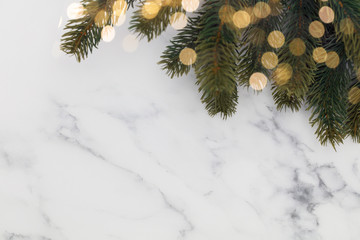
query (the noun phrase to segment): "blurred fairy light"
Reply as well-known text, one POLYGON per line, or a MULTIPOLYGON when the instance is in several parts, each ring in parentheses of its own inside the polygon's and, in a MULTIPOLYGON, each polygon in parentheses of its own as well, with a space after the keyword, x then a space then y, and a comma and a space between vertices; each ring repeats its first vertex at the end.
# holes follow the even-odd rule
POLYGON ((183 9, 188 12, 194 12, 199 7, 200 3, 200 1, 198 0, 182 0, 181 4, 182 4, 183 9))
POLYGON ((142 9, 142 14, 145 19, 152 19, 156 17, 161 8, 161 5, 158 3, 154 1, 146 1, 143 6, 142 9))
POLYGON ((267 3, 263 2, 259 2, 257 3, 256 3, 253 9, 253 12, 256 17, 261 18, 265 18, 269 16, 271 12, 271 8, 270 7, 267 3))
POLYGON ((267 40, 268 40, 269 45, 274 48, 280 48, 284 45, 285 41, 285 37, 282 32, 278 31, 272 31, 269 35, 267 40))
POLYGON ((267 84, 267 78, 263 73, 257 72, 251 75, 249 82, 250 86, 255 90, 259 91, 263 89, 264 89, 267 84))
POLYGON ((115 1, 112 8, 113 10, 113 15, 118 16, 116 17, 122 16, 126 14, 127 6, 127 2, 124 0, 119 0, 115 1))
POLYGON ((191 65, 195 63, 197 58, 197 55, 195 51, 191 48, 184 48, 180 53, 179 58, 181 62, 185 65, 191 65))
POLYGON ((112 26, 108 25, 104 27, 101 32, 101 37, 104 42, 110 42, 114 39, 116 34, 115 30, 112 26))
POLYGON ((309 26, 309 31, 311 35, 315 38, 320 38, 324 36, 325 32, 325 28, 323 24, 319 21, 313 21, 309 26))
POLYGON ((313 59, 318 63, 322 63, 326 62, 327 58, 327 52, 324 48, 320 47, 313 49, 313 59))
POLYGON ((241 28, 246 28, 250 23, 250 16, 246 11, 240 10, 236 12, 235 13, 233 16, 233 22, 236 27, 241 28))
POLYGON ((278 59, 277 55, 273 52, 268 52, 264 53, 261 59, 262 65, 267 69, 274 69, 278 64, 278 59))
POLYGON ((123 40, 122 45, 125 52, 130 52, 128 53, 135 52, 137 50, 139 43, 139 42, 136 36, 131 34, 128 34, 123 40))
POLYGON ((335 13, 334 13, 333 9, 327 6, 323 6, 319 11, 319 16, 320 18, 323 22, 329 24, 327 23, 331 23, 333 22, 335 17, 335 13))
POLYGON ((67 15, 69 19, 78 19, 84 17, 85 13, 86 10, 82 4, 78 3, 73 3, 69 5, 67 9, 67 15))
POLYGON ((340 58, 338 54, 336 52, 332 51, 327 53, 327 58, 325 63, 328 68, 333 68, 331 69, 337 68, 340 62, 340 58))
POLYGON ((279 84, 280 86, 286 84, 291 78, 293 74, 293 69, 290 64, 286 63, 280 63, 274 72, 273 75, 274 75, 274 79, 278 86, 279 84))
POLYGON ((300 38, 296 38, 292 40, 289 45, 290 52, 295 56, 300 56, 304 54, 306 50, 306 46, 304 41, 300 38))
POLYGON ((172 15, 171 14, 170 20, 170 24, 174 29, 179 30, 184 28, 187 24, 188 19, 187 18, 185 14, 181 12, 177 12, 172 15))
POLYGON ((355 86, 356 87, 352 87, 349 92, 348 96, 349 102, 355 105, 355 104, 359 104, 360 102, 360 88, 355 86))
POLYGON ((107 23, 110 17, 110 15, 104 10, 100 10, 96 15, 94 21, 96 26, 100 27, 104 27, 107 23))

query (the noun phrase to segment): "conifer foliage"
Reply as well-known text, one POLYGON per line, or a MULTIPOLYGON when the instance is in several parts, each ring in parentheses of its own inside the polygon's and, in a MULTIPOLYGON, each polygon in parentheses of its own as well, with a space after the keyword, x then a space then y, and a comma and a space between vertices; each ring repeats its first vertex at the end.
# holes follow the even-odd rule
POLYGON ((111 41, 115 33, 114 27, 123 19, 129 7, 134 9, 130 22, 130 30, 140 38, 144 38, 150 41, 162 34, 169 27, 175 27, 177 33, 163 51, 158 65, 172 78, 188 74, 193 67, 196 77, 196 84, 201 94, 201 99, 211 117, 218 114, 224 118, 229 117, 235 113, 238 102, 238 87, 252 88, 256 91, 262 91, 266 85, 270 83, 275 104, 279 110, 297 111, 303 106, 311 112, 310 123, 315 129, 315 134, 322 145, 331 144, 334 148, 349 136, 355 142, 360 143, 360 0, 202 0, 116 0, 83 0, 67 11, 70 19, 65 27, 65 32, 62 37, 61 49, 66 53, 74 56, 79 62, 85 59, 99 44, 101 40, 111 41))

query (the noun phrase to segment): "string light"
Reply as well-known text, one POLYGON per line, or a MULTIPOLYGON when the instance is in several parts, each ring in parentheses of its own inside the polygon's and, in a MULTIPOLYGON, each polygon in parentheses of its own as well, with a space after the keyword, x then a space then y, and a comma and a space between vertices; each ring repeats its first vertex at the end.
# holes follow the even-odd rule
POLYGON ((94 21, 96 26, 101 27, 105 26, 107 23, 109 19, 110 15, 104 10, 100 10, 95 17, 94 21))
POLYGON ((154 1, 146 1, 143 6, 142 9, 142 13, 143 17, 147 19, 151 19, 155 18, 160 10, 161 6, 157 3, 154 1))
POLYGON ((349 102, 355 105, 356 104, 360 103, 360 88, 355 86, 356 87, 352 87, 349 92, 348 96, 349 102))
POLYGON ((293 70, 290 64, 286 63, 282 63, 278 65, 278 66, 274 72, 274 79, 277 84, 281 86, 282 85, 286 84, 291 78, 293 73, 293 70))
POLYGON ((235 9, 230 5, 224 5, 220 8, 219 13, 219 17, 221 20, 222 21, 226 23, 229 23, 233 21, 232 16, 234 15, 235 11, 235 9))
POLYGON ((118 16, 118 17, 124 15, 125 15, 127 8, 127 2, 124 0, 116 0, 113 5, 112 10, 113 8, 113 15, 118 16))
POLYGON ((250 86, 255 90, 259 91, 263 89, 264 89, 267 84, 267 78, 263 73, 257 72, 255 73, 253 73, 250 78, 249 81, 250 86))
POLYGON ((269 16, 271 12, 271 8, 270 7, 267 3, 263 2, 259 2, 257 3, 256 3, 253 9, 253 11, 256 17, 261 18, 265 18, 269 16))

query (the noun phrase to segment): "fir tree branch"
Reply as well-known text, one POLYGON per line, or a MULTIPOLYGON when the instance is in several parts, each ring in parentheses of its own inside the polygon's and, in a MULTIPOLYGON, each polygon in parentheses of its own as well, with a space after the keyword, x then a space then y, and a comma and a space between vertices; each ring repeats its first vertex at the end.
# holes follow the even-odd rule
MULTIPOLYGON (((345 127, 346 136, 350 136, 353 140, 355 142, 360 143, 360 102, 356 103, 352 103, 349 101, 347 108, 347 117, 345 127)), ((357 77, 354 71, 352 71, 352 82, 349 87, 348 90, 353 89, 351 88, 356 87, 360 88, 360 81, 358 81, 357 77)))
POLYGON ((344 123, 345 123, 347 116, 347 93, 350 80, 349 71, 349 63, 346 58, 344 46, 341 42, 336 41, 335 35, 333 33, 328 40, 326 48, 330 51, 336 51, 340 57, 340 63, 337 68, 333 69, 321 64, 316 73, 315 81, 309 91, 307 101, 309 105, 308 110, 312 110, 312 114, 310 118, 310 122, 312 126, 317 126, 316 133, 318 139, 323 146, 329 143, 336 149, 336 146, 343 142, 345 135, 344 123))
POLYGON ((237 35, 233 28, 230 28, 221 21, 218 15, 220 8, 229 2, 222 0, 206 1, 203 6, 203 13, 201 14, 200 25, 201 30, 197 42, 196 51, 198 55, 197 61, 195 65, 195 71, 197 78, 197 85, 199 85, 199 90, 202 94, 201 101, 206 104, 206 108, 211 116, 213 116, 219 113, 225 119, 235 113, 236 109, 238 94, 237 96, 236 69, 236 62, 237 56, 236 51, 236 41, 237 35))
POLYGON ((313 50, 320 45, 320 41, 311 36, 308 29, 311 22, 318 19, 319 4, 315 1, 297 0, 291 0, 287 1, 283 1, 286 5, 285 17, 282 21, 281 28, 285 36, 286 40, 285 46, 280 49, 279 56, 279 63, 288 63, 293 69, 293 73, 291 79, 284 85, 274 83, 272 88, 273 90, 273 97, 279 111, 280 110, 289 108, 293 111, 298 111, 309 89, 309 86, 314 82, 315 72, 317 68, 312 56, 313 50), (290 50, 290 42, 296 38, 300 38, 304 41, 306 48, 305 53, 300 56, 295 56, 290 50))
POLYGON ((181 0, 173 0, 172 4, 168 6, 162 6, 155 18, 149 19, 144 18, 142 12, 142 8, 146 2, 141 2, 131 18, 129 30, 133 32, 138 34, 141 39, 145 37, 150 41, 159 36, 162 32, 166 30, 170 22, 171 15, 177 12, 183 11, 181 5, 181 0))
POLYGON ((87 58, 89 53, 92 53, 93 49, 97 47, 100 42, 101 38, 101 33, 102 27, 96 26, 95 21, 96 16, 101 10, 105 10, 111 14, 111 7, 115 0, 84 0, 80 3, 86 8, 86 12, 84 17, 77 19, 69 20, 67 24, 64 28, 67 32, 62 35, 61 44, 61 50, 70 55, 74 55, 79 62, 83 59, 87 58))
POLYGON ((179 31, 179 33, 171 40, 171 44, 167 46, 161 57, 163 59, 157 64, 160 64, 163 70, 166 70, 166 72, 172 79, 174 76, 178 77, 184 74, 188 74, 192 66, 188 66, 181 63, 179 57, 180 53, 184 48, 188 47, 194 49, 196 48, 196 41, 198 37, 200 30, 199 26, 198 26, 200 18, 198 15, 197 17, 189 18, 187 26, 179 31))

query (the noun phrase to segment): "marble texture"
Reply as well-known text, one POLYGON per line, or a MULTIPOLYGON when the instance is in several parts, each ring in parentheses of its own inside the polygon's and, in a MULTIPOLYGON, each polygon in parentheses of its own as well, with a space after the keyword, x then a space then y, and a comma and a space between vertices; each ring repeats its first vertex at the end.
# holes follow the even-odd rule
POLYGON ((126 24, 118 29, 115 40, 109 44, 102 44, 86 62, 79 64, 71 58, 62 55, 55 49, 62 31, 58 26, 60 15, 66 20, 65 11, 70 1, 0 1, 0 9, 17 9, 17 11, 2 11, 1 17, 1 28, 0 62, 0 239, 9 240, 188 240, 356 240, 360 239, 360 147, 349 140, 335 152, 332 148, 320 146, 314 135, 314 130, 308 124, 309 113, 303 111, 294 114, 275 111, 269 88, 256 96, 250 91, 240 90, 238 113, 232 118, 224 121, 217 117, 209 117, 200 102, 193 75, 178 79, 169 79, 156 64, 159 55, 173 33, 169 31, 153 43, 141 42, 136 52, 128 53, 123 50, 121 41, 127 35, 126 24))

